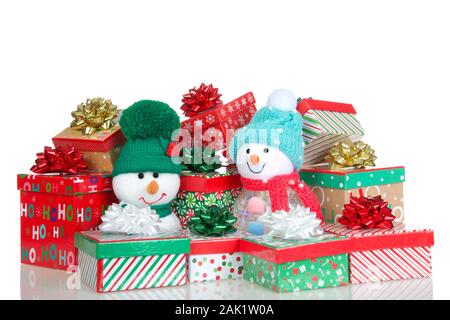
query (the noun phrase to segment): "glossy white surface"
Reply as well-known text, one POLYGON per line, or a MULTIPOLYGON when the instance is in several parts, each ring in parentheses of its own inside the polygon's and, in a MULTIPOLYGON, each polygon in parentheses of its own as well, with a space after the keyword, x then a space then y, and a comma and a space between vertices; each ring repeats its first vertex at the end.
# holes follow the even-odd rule
POLYGON ((116 300, 126 299, 137 300, 192 300, 217 299, 224 300, 231 299, 270 300, 309 300, 324 299, 345 300, 386 299, 401 300, 405 299, 413 300, 433 299, 433 288, 432 279, 428 278, 409 280, 382 282, 316 290, 303 291, 294 293, 277 293, 244 280, 225 280, 196 283, 175 287, 158 288, 98 294, 78 281, 74 275, 67 272, 25 265, 21 265, 21 299, 73 299, 116 300))

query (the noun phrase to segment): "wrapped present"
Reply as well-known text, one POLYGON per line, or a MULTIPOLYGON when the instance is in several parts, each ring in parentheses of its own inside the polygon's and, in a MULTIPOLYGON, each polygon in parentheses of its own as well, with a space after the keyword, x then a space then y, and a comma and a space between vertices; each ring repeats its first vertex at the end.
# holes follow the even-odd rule
POLYGON ((308 240, 278 240, 256 236, 244 237, 240 243, 240 251, 244 253, 244 279, 278 292, 289 292, 302 290, 342 286, 348 284, 348 253, 350 243, 349 238, 327 234, 322 235, 308 240))
POLYGON ((186 281, 186 257, 189 250, 190 239, 182 235, 151 238, 143 236, 107 233, 97 230, 77 233, 75 243, 78 250, 78 258, 82 281, 98 292, 109 292, 148 288, 184 285, 186 281))
POLYGON ((303 165, 310 165, 320 163, 324 161, 324 157, 332 146, 340 141, 347 140, 355 141, 360 139, 364 135, 364 131, 355 116, 356 112, 354 108, 351 104, 333 102, 308 99, 302 99, 296 108, 303 115, 303 136, 305 144, 303 165))
POLYGON ((34 175, 18 174, 17 179, 17 185, 20 192, 21 238, 21 259, 22 263, 66 270, 72 265, 76 265, 76 258, 74 242, 75 232, 80 231, 94 229, 101 223, 101 216, 111 203, 116 201, 112 188, 112 180, 111 175, 98 173, 85 173, 73 175, 34 175))
POLYGON ((203 172, 183 171, 181 174, 181 182, 179 192, 177 196, 172 202, 172 206, 173 210, 180 219, 181 223, 184 228, 187 226, 187 222, 196 212, 200 212, 207 208, 214 206, 227 209, 231 211, 236 200, 241 190, 241 186, 240 177, 236 169, 230 169, 222 168, 212 172, 203 172))
POLYGON ((188 259, 188 277, 190 282, 199 282, 211 280, 236 279, 242 278, 243 268, 243 257, 239 249, 240 233, 233 233, 227 234, 221 237, 209 237, 193 234, 191 234, 191 247, 188 259))
POLYGON ((387 229, 367 229, 351 230, 344 226, 339 224, 326 224, 323 228, 327 231, 335 234, 349 237, 352 241, 349 252, 350 279, 351 283, 362 283, 402 279, 425 278, 431 276, 431 248, 434 243, 434 235, 432 230, 426 229, 412 228, 400 223, 395 223, 393 228, 387 229))
POLYGON ((325 221, 333 224, 341 214, 345 204, 349 203, 351 194, 358 195, 359 189, 363 189, 363 195, 372 197, 380 195, 384 201, 387 201, 397 222, 402 222, 404 217, 403 200, 403 183, 405 180, 405 168, 401 166, 396 167, 370 168, 357 169, 351 168, 330 170, 318 167, 303 168, 300 173, 302 180, 309 185, 316 196, 321 206, 323 216, 325 221))
POLYGON ((111 100, 107 100, 102 98, 94 98, 92 99, 87 99, 86 102, 78 105, 76 110, 72 112, 73 120, 69 128, 66 128, 52 139, 55 147, 63 146, 67 145, 74 146, 84 154, 84 158, 90 170, 102 172, 111 172, 113 168, 113 164, 120 152, 121 146, 125 143, 125 138, 117 124, 118 120, 119 112, 116 105, 112 104, 111 100))
MULTIPOLYGON (((256 111, 255 103, 255 99, 252 93, 249 92, 223 105, 220 100, 216 104, 201 108, 196 109, 197 111, 192 111, 192 106, 188 109, 190 112, 184 112, 189 118, 181 122, 181 128, 188 130, 191 134, 194 138, 195 130, 199 130, 199 134, 203 134, 203 141, 208 143, 210 138, 213 136, 217 138, 226 145, 234 131, 246 125, 251 119, 256 111)), ((185 103, 182 108, 187 105, 185 103)))

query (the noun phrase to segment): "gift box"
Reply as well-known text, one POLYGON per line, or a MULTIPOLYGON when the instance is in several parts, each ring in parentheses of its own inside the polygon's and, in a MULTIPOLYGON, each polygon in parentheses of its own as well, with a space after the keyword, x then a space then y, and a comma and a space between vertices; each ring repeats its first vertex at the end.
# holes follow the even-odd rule
POLYGON ((326 222, 335 223, 337 217, 341 214, 345 204, 349 203, 351 194, 358 195, 359 189, 363 189, 364 196, 376 196, 381 195, 384 201, 388 202, 393 214, 396 218, 397 223, 403 221, 404 216, 403 197, 403 183, 405 180, 405 168, 401 166, 395 167, 355 169, 350 168, 346 169, 334 170, 320 168, 303 168, 300 173, 302 180, 309 185, 316 196, 321 206, 323 216, 326 222))
POLYGON ((222 141, 226 143, 232 137, 227 135, 227 130, 231 130, 233 132, 249 123, 256 111, 255 103, 255 99, 252 93, 249 92, 225 104, 221 104, 217 106, 190 117, 190 118, 181 122, 181 128, 188 130, 194 138, 194 128, 201 128, 201 132, 203 135, 221 137, 222 141))
POLYGON ((348 284, 348 258, 347 253, 350 244, 349 238, 327 234, 308 240, 301 241, 287 240, 272 240, 256 236, 243 238, 240 243, 240 251, 244 253, 244 279, 278 292, 289 292, 302 290, 342 286, 348 284))
POLYGON ((207 237, 195 234, 191 234, 191 247, 188 259, 188 277, 190 282, 199 282, 211 280, 236 279, 242 278, 243 268, 243 256, 239 249, 240 233, 234 233, 232 234, 226 234, 221 237, 207 237))
POLYGON ((66 175, 34 175, 18 174, 17 179, 17 185, 20 192, 21 240, 21 259, 22 263, 66 270, 72 265, 76 265, 76 258, 74 242, 75 232, 80 231, 94 229, 101 223, 101 216, 111 203, 116 201, 112 188, 112 179, 110 174, 90 173, 88 174, 66 175))
POLYGON ((329 224, 325 225, 324 229, 329 232, 349 237, 352 242, 349 252, 350 280, 352 284, 392 280, 420 278, 431 277, 431 248, 434 243, 434 238, 433 231, 428 229, 411 228, 401 223, 396 223, 392 229, 367 229, 351 230, 339 224, 329 224))
POLYGON ((320 163, 324 161, 324 157, 332 146, 337 143, 344 140, 349 139, 353 141, 359 140, 364 135, 364 131, 355 116, 356 112, 354 108, 351 104, 333 102, 308 99, 302 99, 296 109, 302 114, 303 120, 303 137, 305 144, 303 165, 310 165, 320 163))
POLYGON ((107 292, 182 285, 186 284, 186 258, 189 251, 190 238, 183 236, 149 237, 133 235, 106 233, 97 230, 77 233, 75 243, 78 250, 79 267, 81 274, 81 280, 97 292, 107 292))
POLYGON ((84 154, 84 158, 89 169, 93 171, 108 172, 112 172, 113 165, 120 152, 121 148, 125 141, 125 137, 123 135, 119 126, 116 125, 109 129, 97 131, 89 135, 82 134, 82 131, 71 128, 66 128, 52 139, 55 147, 67 145, 75 146, 80 151, 84 154))
POLYGON ((216 171, 200 173, 199 172, 185 171, 181 173, 181 177, 180 188, 176 198, 172 202, 173 212, 178 216, 183 227, 187 227, 187 222, 195 213, 212 206, 217 206, 221 208, 225 208, 231 211, 238 196, 241 190, 241 186, 240 177, 236 169, 228 169, 222 168, 216 171))

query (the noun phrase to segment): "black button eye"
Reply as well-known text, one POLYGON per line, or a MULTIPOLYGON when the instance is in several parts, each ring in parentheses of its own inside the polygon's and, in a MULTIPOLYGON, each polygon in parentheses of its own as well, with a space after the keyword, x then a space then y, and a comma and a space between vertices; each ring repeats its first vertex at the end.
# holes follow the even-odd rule
POLYGON ((247 149, 246 152, 248 155, 250 153, 250 149, 247 149))
POLYGON ((265 152, 263 153, 268 153, 269 151, 268 147, 267 149, 266 147, 263 151, 265 152))
POLYGON ((139 179, 143 179, 144 178, 144 174, 143 173, 139 173, 138 176, 139 179))
POLYGON ((155 179, 159 177, 159 173, 155 173, 157 172, 153 173, 153 176, 155 179))

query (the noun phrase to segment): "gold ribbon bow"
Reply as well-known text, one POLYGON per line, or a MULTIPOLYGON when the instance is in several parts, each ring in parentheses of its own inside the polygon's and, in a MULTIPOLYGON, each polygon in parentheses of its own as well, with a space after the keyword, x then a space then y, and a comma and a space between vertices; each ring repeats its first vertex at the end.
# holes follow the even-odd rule
POLYGON ((325 161, 329 162, 329 167, 332 169, 351 167, 362 168, 366 166, 375 166, 375 162, 374 162, 377 158, 374 153, 375 151, 367 144, 361 141, 352 142, 348 140, 340 142, 333 146, 325 157, 325 161))
POLYGON ((109 129, 115 125, 114 119, 117 117, 119 112, 116 105, 112 104, 111 100, 98 97, 91 99, 87 99, 85 103, 82 103, 77 106, 77 110, 72 112, 71 115, 75 118, 71 123, 71 128, 81 130, 83 134, 90 135, 99 130, 104 130, 109 129))

